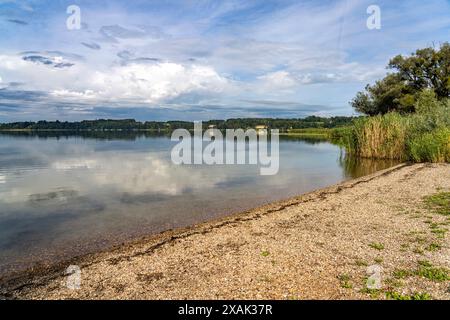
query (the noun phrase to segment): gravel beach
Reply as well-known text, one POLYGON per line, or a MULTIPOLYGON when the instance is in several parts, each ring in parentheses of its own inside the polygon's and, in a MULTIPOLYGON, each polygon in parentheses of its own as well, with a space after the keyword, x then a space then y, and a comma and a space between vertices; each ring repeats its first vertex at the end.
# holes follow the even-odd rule
POLYGON ((450 216, 433 211, 424 203, 424 196, 450 191, 450 164, 403 164, 393 168, 294 198, 261 207, 222 219, 179 230, 170 231, 122 246, 110 251, 84 257, 46 269, 33 270, 3 285, 3 296, 7 298, 30 299, 367 299, 412 298, 450 299, 450 282, 446 274, 450 268, 450 247, 449 240, 450 216), (69 289, 64 271, 70 263, 78 265, 81 270, 80 289, 69 289), (366 289, 368 269, 380 269, 381 285, 380 289, 366 289))

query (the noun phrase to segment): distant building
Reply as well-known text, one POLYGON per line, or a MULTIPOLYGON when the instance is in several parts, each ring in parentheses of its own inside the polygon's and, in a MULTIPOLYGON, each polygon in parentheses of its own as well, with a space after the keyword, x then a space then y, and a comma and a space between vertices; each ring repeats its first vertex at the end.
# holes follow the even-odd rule
POLYGON ((211 131, 207 131, 207 133, 210 137, 215 136, 215 131, 217 128, 217 126, 215 125, 210 125, 208 126, 208 130, 209 130, 211 131))
POLYGON ((268 132, 268 126, 264 125, 257 125, 255 128, 256 131, 258 135, 266 135, 268 132))

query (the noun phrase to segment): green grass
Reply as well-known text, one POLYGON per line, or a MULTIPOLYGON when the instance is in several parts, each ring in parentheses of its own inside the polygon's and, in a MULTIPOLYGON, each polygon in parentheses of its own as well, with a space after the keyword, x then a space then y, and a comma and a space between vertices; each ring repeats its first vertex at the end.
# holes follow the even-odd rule
POLYGON ((349 154, 365 158, 394 159, 402 161, 408 160, 414 162, 450 162, 450 102, 446 102, 428 112, 403 115, 394 112, 383 115, 368 117, 364 117, 354 120, 352 126, 344 130, 338 131, 340 140, 349 154))
POLYGON ((432 229, 431 232, 441 237, 442 238, 444 237, 448 230, 449 229, 445 229, 443 228, 441 229, 432 229))
POLYGON ((338 278, 340 281, 342 289, 343 288, 351 289, 353 287, 351 283, 350 282, 351 279, 349 275, 345 274, 341 274, 343 275, 339 275, 338 278))
POLYGON ((431 222, 430 224, 430 228, 433 229, 435 229, 439 227, 439 224, 434 222, 431 222))
POLYGON ((425 260, 419 260, 417 269, 413 270, 402 269, 398 269, 394 270, 392 274, 395 279, 403 279, 414 276, 419 276, 437 282, 441 282, 450 280, 450 276, 449 271, 445 268, 436 267, 432 265, 429 261, 425 260))
POLYGON ((416 275, 426 278, 433 281, 438 282, 449 281, 450 279, 449 271, 445 268, 434 267, 429 261, 424 260, 418 262, 419 266, 416 272, 416 275))
POLYGON ((436 243, 432 243, 428 245, 425 249, 425 250, 434 252, 435 251, 439 251, 441 249, 441 245, 436 243))
POLYGON ((445 281, 449 281, 450 277, 447 270, 445 268, 427 267, 422 267, 417 271, 417 275, 421 276, 433 281, 440 282, 445 281))
POLYGON ((387 288, 395 288, 402 287, 403 285, 403 284, 400 280, 393 278, 387 278, 385 281, 387 288))
POLYGON ((449 140, 450 134, 450 128, 439 128, 427 133, 422 135, 418 135, 408 141, 409 159, 415 162, 450 162, 450 150, 449 152, 450 144, 449 140))
POLYGON ((393 273, 394 278, 399 279, 403 279, 408 277, 411 276, 411 272, 409 270, 403 269, 396 269, 393 273))
POLYGON ((430 300, 433 298, 427 293, 415 293, 411 295, 403 295, 397 292, 392 291, 388 291, 387 293, 386 291, 386 297, 387 299, 396 300, 430 300))
POLYGON ((424 198, 424 201, 428 209, 436 213, 444 215, 450 215, 450 192, 440 192, 435 194, 428 196, 424 198))
POLYGON ((432 265, 429 261, 425 260, 419 260, 418 262, 419 266, 424 267, 432 267, 432 265))
POLYGON ((370 243, 369 246, 370 247, 377 250, 383 250, 384 248, 384 244, 380 243, 370 243))
POLYGON ((302 135, 300 134, 311 135, 323 135, 328 136, 332 130, 333 129, 323 128, 305 128, 303 129, 290 129, 286 132, 289 134, 297 134, 302 135))
POLYGON ((376 289, 371 289, 366 287, 360 291, 363 293, 368 294, 370 295, 372 299, 375 299, 379 298, 381 291, 382 290, 376 289))
POLYGON ((262 251, 261 254, 261 256, 266 257, 267 257, 271 254, 267 251, 262 251))
POLYGON ((355 264, 358 266, 368 266, 368 263, 366 261, 358 259, 358 260, 355 261, 355 264))

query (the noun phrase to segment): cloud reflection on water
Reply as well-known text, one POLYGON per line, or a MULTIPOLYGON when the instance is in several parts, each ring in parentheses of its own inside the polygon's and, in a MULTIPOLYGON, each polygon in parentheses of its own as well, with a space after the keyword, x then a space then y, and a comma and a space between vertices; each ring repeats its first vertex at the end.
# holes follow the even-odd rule
POLYGON ((250 165, 216 166, 175 166, 170 159, 170 151, 173 143, 165 137, 144 137, 131 140, 104 140, 69 137, 60 140, 56 137, 48 138, 0 136, 0 259, 0 271, 19 261, 35 262, 40 259, 53 259, 60 256, 61 251, 70 256, 87 252, 89 248, 109 246, 133 237, 191 224, 233 212, 245 210, 264 203, 288 197, 336 183, 351 176, 352 167, 346 168, 340 160, 339 148, 326 142, 308 143, 304 141, 282 140, 280 144, 280 172, 275 176, 259 176, 259 167, 250 165))

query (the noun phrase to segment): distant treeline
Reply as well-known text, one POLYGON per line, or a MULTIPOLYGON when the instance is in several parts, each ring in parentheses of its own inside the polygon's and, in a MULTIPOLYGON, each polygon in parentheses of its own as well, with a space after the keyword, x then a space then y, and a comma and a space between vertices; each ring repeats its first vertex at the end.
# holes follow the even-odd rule
MULTIPOLYGON (((155 130, 160 131, 165 130, 169 131, 180 128, 193 129, 193 122, 179 121, 169 121, 165 122, 151 121, 140 122, 133 119, 116 120, 108 119, 100 119, 98 120, 86 120, 78 122, 48 121, 4 123, 0 125, 0 130, 54 130, 83 131, 96 130, 100 131, 111 130, 131 131, 132 130, 155 130)), ((203 122, 204 129, 212 125, 219 129, 255 128, 255 126, 264 125, 269 128, 278 129, 282 131, 293 129, 316 128, 334 128, 349 125, 355 117, 333 117, 327 118, 314 116, 310 116, 302 119, 284 119, 262 118, 249 118, 221 120, 211 120, 203 122)))

